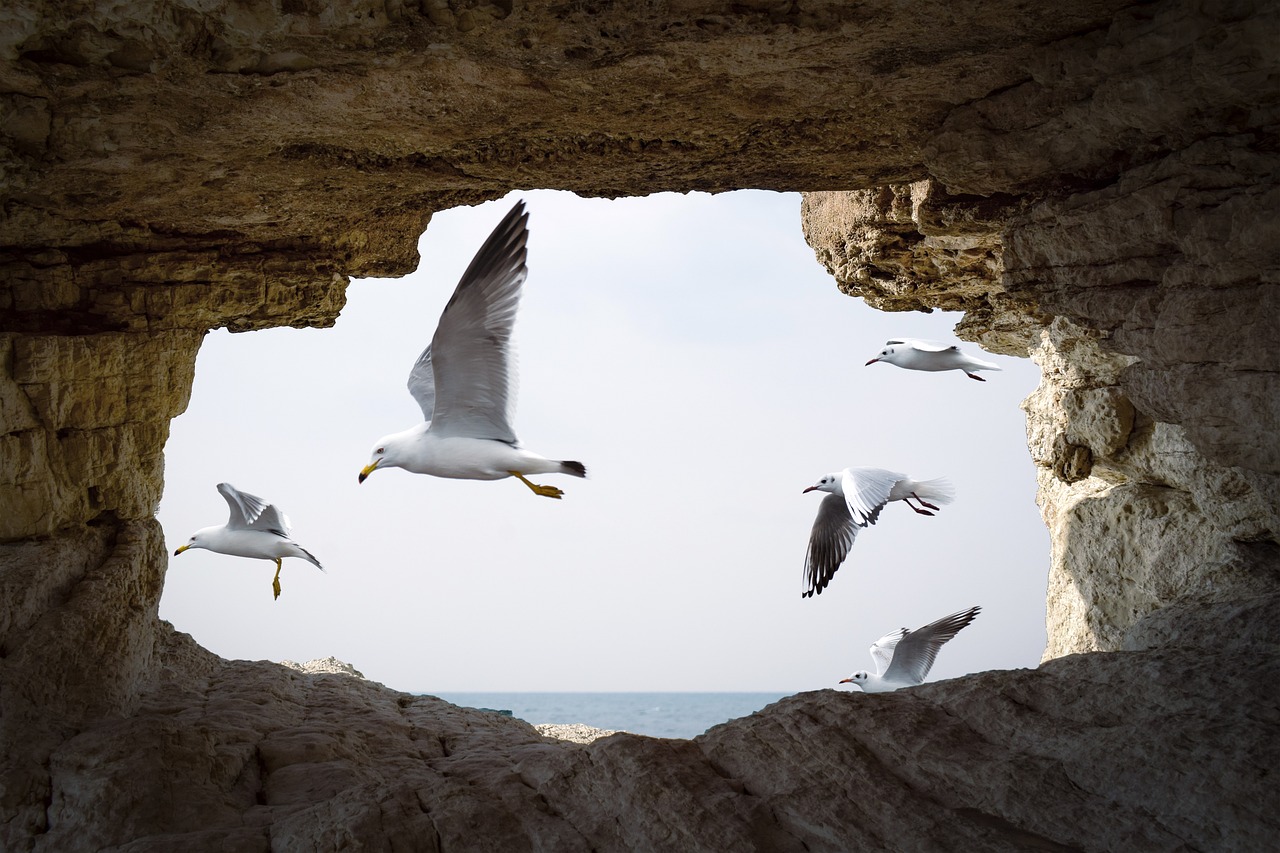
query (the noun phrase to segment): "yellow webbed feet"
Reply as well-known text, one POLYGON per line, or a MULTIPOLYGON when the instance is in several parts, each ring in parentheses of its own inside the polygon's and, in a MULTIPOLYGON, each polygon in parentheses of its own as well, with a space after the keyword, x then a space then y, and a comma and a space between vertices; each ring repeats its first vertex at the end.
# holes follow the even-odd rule
POLYGON ((274 599, 278 599, 281 592, 281 586, 279 580, 279 578, 282 562, 280 558, 275 558, 275 561, 277 568, 272 585, 274 595, 274 599))
POLYGON ((564 491, 554 486, 533 484, 518 471, 509 471, 508 473, 517 478, 527 486, 537 495, 557 499, 561 499, 564 493, 564 491))

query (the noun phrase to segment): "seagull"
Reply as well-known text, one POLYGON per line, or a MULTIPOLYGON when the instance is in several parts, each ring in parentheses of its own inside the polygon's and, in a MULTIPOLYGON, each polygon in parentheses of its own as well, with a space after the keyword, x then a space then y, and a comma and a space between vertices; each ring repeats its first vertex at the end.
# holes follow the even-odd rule
POLYGON ((958 346, 920 339, 900 338, 887 341, 883 350, 875 357, 866 362, 866 366, 883 361, 906 369, 935 372, 955 369, 962 370, 969 378, 979 381, 986 381, 972 371, 985 370, 1003 370, 996 364, 978 359, 961 352, 958 346))
POLYGON ((901 500, 918 514, 931 516, 940 508, 929 499, 945 505, 954 499, 954 487, 945 477, 920 482, 900 473, 874 468, 847 468, 842 471, 825 475, 815 484, 803 490, 804 494, 816 490, 830 493, 821 503, 810 536, 804 570, 807 589, 801 596, 808 597, 822 592, 846 557, 859 531, 875 523, 881 511, 888 502, 901 500), (922 505, 917 507, 911 503, 912 497, 922 505))
POLYGON ((887 634, 869 648, 877 668, 876 672, 859 671, 838 682, 855 684, 867 693, 889 692, 922 683, 934 663, 940 647, 973 621, 982 608, 976 606, 948 616, 909 633, 905 627, 887 634))
POLYGON ((516 477, 539 496, 561 499, 563 491, 555 486, 533 484, 525 475, 556 473, 585 478, 587 470, 581 462, 551 460, 520 447, 512 426, 516 380, 510 340, 523 283, 527 276, 527 215, 523 201, 518 202, 497 226, 468 266, 441 316, 431 341, 412 367, 407 388, 421 408, 425 420, 409 429, 380 438, 357 480, 361 483, 377 469, 398 467, 411 472, 445 478, 493 480, 516 477))
POLYGON ((228 483, 219 483, 216 488, 226 500, 230 508, 230 516, 226 525, 202 528, 190 537, 189 541, 174 552, 174 557, 192 549, 204 549, 223 554, 275 561, 276 571, 273 583, 274 598, 278 599, 281 591, 279 580, 282 557, 296 557, 307 561, 323 571, 323 566, 312 554, 302 548, 287 535, 291 525, 287 516, 277 507, 254 495, 240 491, 228 483))

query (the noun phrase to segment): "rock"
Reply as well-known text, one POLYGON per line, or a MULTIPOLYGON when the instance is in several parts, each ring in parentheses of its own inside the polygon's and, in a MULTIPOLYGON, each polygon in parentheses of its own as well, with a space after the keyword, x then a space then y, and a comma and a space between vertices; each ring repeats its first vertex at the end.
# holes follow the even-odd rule
POLYGON ((619 733, 618 731, 597 728, 578 723, 573 724, 536 724, 534 728, 545 737, 557 740, 578 743, 590 743, 600 738, 619 733))
POLYGON ((340 674, 347 675, 357 678, 364 679, 365 677, 350 664, 331 657, 316 659, 302 663, 286 660, 281 661, 280 665, 308 674, 340 674))
POLYGON ((1280 567, 1280 383, 1278 95, 1280 20, 1272 3, 1091 0, 1054 9, 1006 1, 927 8, 897 3, 586 4, 291 2, 61 5, 16 0, 0 29, 0 282, 0 847, 5 850, 532 849, 1264 849, 1275 835, 1277 590, 1280 567), (305 674, 275 664, 221 661, 157 618, 166 554, 155 519, 169 422, 186 406, 198 344, 207 329, 332 325, 350 275, 399 275, 417 264, 416 240, 433 212, 531 185, 607 196, 749 187, 810 191, 803 202, 804 232, 843 290, 888 310, 964 310, 958 334, 993 351, 1035 357, 1045 379, 1024 404, 1042 511, 1051 533, 1048 661, 1034 672, 990 673, 886 696, 804 693, 689 742, 618 734, 583 745, 550 741, 524 722, 396 693, 360 678, 305 674))

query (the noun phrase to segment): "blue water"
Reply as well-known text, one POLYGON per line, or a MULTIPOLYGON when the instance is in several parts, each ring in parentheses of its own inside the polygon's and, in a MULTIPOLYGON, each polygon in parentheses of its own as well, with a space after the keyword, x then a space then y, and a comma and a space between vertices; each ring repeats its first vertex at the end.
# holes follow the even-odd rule
POLYGON ((723 722, 748 715, 790 694, 786 693, 507 693, 485 692, 463 693, 447 692, 431 694, 454 704, 468 707, 510 710, 514 716, 532 724, 553 723, 561 724, 582 723, 593 727, 667 738, 692 738, 723 722))

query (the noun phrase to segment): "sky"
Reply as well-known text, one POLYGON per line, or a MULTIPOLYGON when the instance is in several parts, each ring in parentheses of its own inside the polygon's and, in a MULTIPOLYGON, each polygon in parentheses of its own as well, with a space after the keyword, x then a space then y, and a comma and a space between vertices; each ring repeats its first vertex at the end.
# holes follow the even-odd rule
POLYGON ((978 384, 958 372, 927 373, 867 362, 891 336, 953 340, 958 313, 882 313, 840 292, 800 233, 800 195, 752 191, 605 200, 528 190, 495 202, 437 213, 420 241, 420 269, 404 278, 354 280, 335 328, 208 334, 200 351, 190 406, 174 423, 166 451, 166 488, 159 512, 170 554, 198 528, 226 523, 228 510, 215 485, 224 481, 276 504, 293 519, 293 539, 322 560, 325 573, 297 559, 285 559, 280 599, 272 600, 273 563, 193 550, 171 558, 159 615, 223 658, 303 661, 332 655, 391 688, 418 693, 458 691, 801 691, 828 687, 871 663, 867 647, 891 629, 914 628, 978 603, 984 612, 942 650, 928 680, 1037 664, 1044 648, 1048 537, 1035 503, 1035 478, 1019 404, 1040 381, 1033 362, 964 349, 1003 367, 978 384), (514 479, 487 482, 439 479, 388 468, 356 482, 378 438, 422 421, 405 381, 467 263, 518 197, 529 207, 528 277, 515 330, 520 390, 514 424, 524 446, 547 457, 583 461, 588 480, 546 474, 533 480, 565 489, 563 501, 538 497, 514 479), (929 519, 895 502, 860 536, 827 590, 803 599, 802 571, 808 536, 823 492, 801 493, 823 475, 849 466, 889 467, 920 479, 948 476, 958 499, 929 519))

